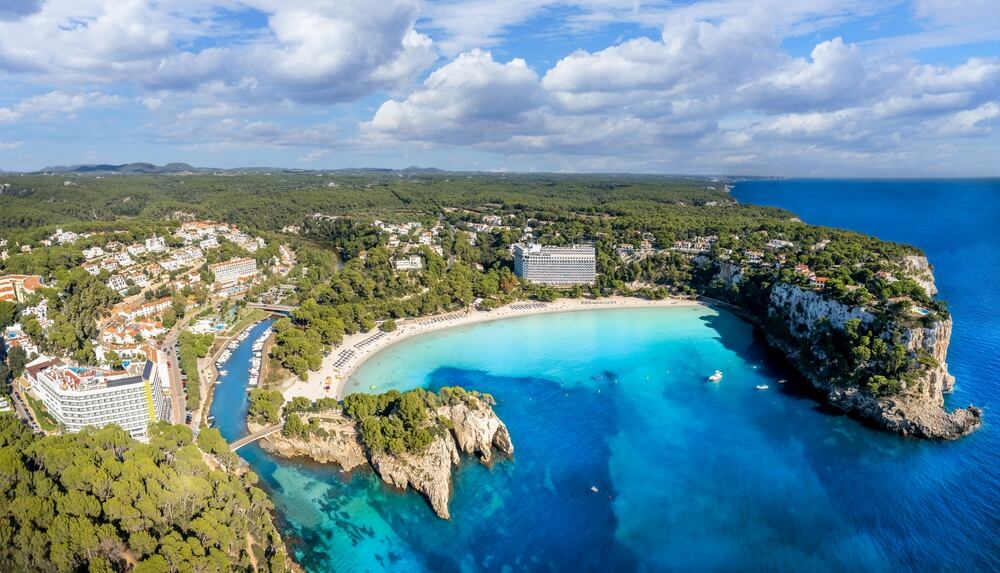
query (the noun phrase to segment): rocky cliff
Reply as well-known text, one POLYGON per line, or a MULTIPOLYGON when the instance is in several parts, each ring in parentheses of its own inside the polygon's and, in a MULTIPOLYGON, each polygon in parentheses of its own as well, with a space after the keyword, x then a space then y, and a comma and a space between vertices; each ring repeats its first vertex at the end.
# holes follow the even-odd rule
POLYGON ((385 483, 404 490, 411 488, 425 496, 435 513, 443 519, 450 519, 448 504, 450 498, 452 470, 460 463, 460 453, 477 455, 482 463, 490 463, 494 457, 494 449, 505 456, 512 457, 515 450, 507 428, 490 406, 479 400, 467 400, 456 404, 442 405, 431 411, 434 426, 433 439, 429 445, 417 452, 372 451, 364 446, 360 438, 360 423, 337 410, 315 413, 304 413, 300 415, 306 426, 315 417, 326 435, 311 434, 308 438, 291 437, 275 434, 262 441, 263 448, 274 454, 287 457, 304 456, 323 463, 337 463, 347 471, 368 463, 385 483))
MULTIPOLYGON (((868 309, 850 306, 828 298, 815 291, 790 284, 779 284, 772 289, 768 309, 768 319, 781 321, 786 329, 764 328, 769 343, 785 352, 789 359, 812 385, 825 393, 830 403, 874 421, 885 428, 906 435, 929 438, 953 439, 966 435, 981 425, 981 411, 974 406, 946 412, 943 394, 953 389, 954 379, 947 371, 947 353, 952 325, 951 318, 938 320, 929 326, 882 325, 883 332, 899 332, 899 340, 911 355, 929 356, 917 379, 904 382, 901 391, 888 396, 878 396, 857 383, 845 383, 845 378, 828 369, 827 358, 820 349, 811 346, 806 353, 802 348, 817 339, 821 329, 830 327, 843 330, 849 320, 856 319, 865 325, 872 325, 877 317, 868 309)), ((933 279, 925 277, 925 289, 934 290, 933 279)), ((914 271, 921 268, 918 263, 914 263, 914 271)))

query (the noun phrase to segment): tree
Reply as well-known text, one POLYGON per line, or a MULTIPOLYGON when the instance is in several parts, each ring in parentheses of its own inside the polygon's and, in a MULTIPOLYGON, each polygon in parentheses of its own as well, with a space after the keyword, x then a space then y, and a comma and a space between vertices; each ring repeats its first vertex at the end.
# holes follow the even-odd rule
POLYGON ((13 303, 9 301, 0 301, 0 331, 1 331, 14 324, 17 319, 17 306, 13 303))
POLYGON ((7 361, 11 376, 14 378, 18 378, 22 375, 24 367, 28 362, 28 357, 26 351, 18 345, 9 349, 7 356, 7 361))
POLYGON ((381 323, 380 328, 383 332, 392 332, 396 330, 397 326, 395 320, 390 318, 386 320, 381 323))

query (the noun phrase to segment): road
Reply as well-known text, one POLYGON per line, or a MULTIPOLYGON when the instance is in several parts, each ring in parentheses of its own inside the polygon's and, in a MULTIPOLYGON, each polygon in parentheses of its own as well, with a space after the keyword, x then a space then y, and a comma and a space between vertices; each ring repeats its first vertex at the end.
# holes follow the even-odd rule
POLYGON ((186 401, 181 382, 179 358, 175 344, 180 333, 190 320, 190 315, 177 323, 167 334, 164 338, 161 349, 167 354, 170 374, 171 408, 171 422, 175 424, 186 424, 186 401))

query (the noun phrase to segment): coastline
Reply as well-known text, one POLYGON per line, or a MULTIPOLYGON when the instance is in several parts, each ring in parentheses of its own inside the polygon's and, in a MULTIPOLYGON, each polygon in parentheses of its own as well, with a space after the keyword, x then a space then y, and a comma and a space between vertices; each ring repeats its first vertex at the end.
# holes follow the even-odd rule
POLYGON ((668 298, 660 300, 651 300, 632 297, 616 296, 598 299, 559 299, 553 302, 519 301, 490 311, 468 310, 424 317, 398 320, 396 330, 384 334, 377 329, 364 333, 357 333, 347 336, 324 357, 319 370, 310 372, 306 382, 295 378, 291 385, 281 391, 287 401, 299 395, 314 400, 326 397, 342 399, 348 380, 366 360, 385 348, 411 337, 450 328, 516 317, 552 313, 608 309, 635 308, 663 308, 689 306, 707 306, 697 300, 681 298, 668 298))

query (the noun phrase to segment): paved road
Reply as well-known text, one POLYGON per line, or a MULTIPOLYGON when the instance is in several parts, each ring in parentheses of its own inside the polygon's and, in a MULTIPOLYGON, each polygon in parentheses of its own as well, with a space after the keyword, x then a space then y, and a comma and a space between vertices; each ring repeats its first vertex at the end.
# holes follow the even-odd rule
POLYGON ((175 345, 179 334, 192 317, 188 316, 180 321, 168 332, 163 341, 162 350, 167 354, 170 374, 171 405, 172 409, 171 420, 173 424, 186 424, 186 400, 181 383, 179 359, 175 345))

